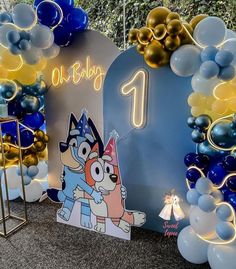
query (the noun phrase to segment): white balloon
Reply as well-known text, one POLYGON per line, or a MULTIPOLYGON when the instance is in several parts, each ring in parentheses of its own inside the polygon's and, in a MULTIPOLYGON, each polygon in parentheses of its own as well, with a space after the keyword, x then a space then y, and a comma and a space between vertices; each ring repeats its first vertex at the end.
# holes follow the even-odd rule
POLYGON ((43 50, 43 55, 45 58, 52 59, 58 56, 60 52, 60 47, 54 43, 50 48, 46 49, 43 50))
POLYGON ((35 21, 36 17, 36 14, 34 10, 30 5, 23 3, 18 3, 20 4, 15 5, 13 9, 12 14, 13 22, 19 27, 23 29, 25 29, 31 27, 35 21))
MULTIPOLYGON (((6 169, 7 184, 9 189, 16 189, 20 187, 22 183, 21 175, 20 177, 17 173, 17 166, 13 166, 6 169)), ((2 184, 6 185, 5 184, 5 175, 3 172, 1 178, 2 184)))
POLYGON ((198 207, 196 207, 192 210, 191 211, 189 216, 190 222, 190 223, 195 232, 200 235, 204 237, 212 238, 216 238, 217 237, 216 232, 216 227, 218 220, 215 212, 213 212, 207 213, 203 211, 198 207))
POLYGON ((45 49, 50 48, 54 42, 54 35, 51 29, 48 27, 44 25, 39 25, 39 24, 34 27, 33 28, 30 33, 30 38, 33 45, 38 48, 45 49))
POLYGON ((34 180, 39 182, 41 184, 43 191, 47 191, 48 188, 49 190, 49 183, 47 178, 43 179, 34 179, 34 180))
POLYGON ((235 269, 236 267, 236 244, 222 245, 220 245, 210 244, 208 248, 208 261, 212 269, 220 269, 224 268, 227 269, 235 269))
MULTIPOLYGON (((25 190, 26 200, 28 202, 33 202, 38 201, 41 197, 43 193, 43 189, 41 185, 38 181, 32 180, 30 184, 25 186, 25 190)), ((22 188, 20 188, 20 195, 23 200, 23 195, 22 188)))
POLYGON ((5 24, 7 25, 2 25, 0 28, 0 44, 6 47, 8 47, 10 44, 6 37, 8 32, 13 30, 16 31, 17 31, 17 28, 12 24, 5 24))
POLYGON ((203 264, 203 263, 207 262, 207 254, 208 246, 209 244, 199 238, 194 231, 191 226, 187 226, 180 232, 178 238, 177 242, 178 248, 182 256, 188 261, 195 264, 203 264))
MULTIPOLYGON (((10 201, 13 200, 17 199, 20 195, 19 193, 19 189, 18 188, 16 189, 8 189, 8 196, 10 201)), ((6 193, 6 189, 4 184, 2 184, 2 190, 3 196, 3 200, 7 200, 6 193)))
POLYGON ((226 35, 225 40, 232 39, 230 38, 235 38, 236 40, 236 34, 233 30, 229 29, 226 30, 226 35))
POLYGON ((39 170, 39 173, 34 177, 37 179, 42 179, 46 177, 48 173, 48 166, 46 162, 44 161, 40 161, 42 162, 39 162, 37 166, 39 170))
POLYGON ((226 50, 230 51, 234 56, 234 59, 232 63, 234 65, 236 65, 236 39, 228 39, 230 40, 226 41, 222 48, 225 50, 226 50))
POLYGON ((30 50, 24 51, 22 51, 22 56, 25 62, 30 65, 34 65, 38 63, 41 59, 42 55, 42 50, 33 46, 31 46, 30 50))

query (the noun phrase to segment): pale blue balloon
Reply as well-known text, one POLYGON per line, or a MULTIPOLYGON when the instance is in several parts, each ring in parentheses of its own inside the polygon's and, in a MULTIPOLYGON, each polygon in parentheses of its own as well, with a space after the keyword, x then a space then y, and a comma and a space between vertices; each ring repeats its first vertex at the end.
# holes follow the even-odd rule
POLYGON ((43 55, 45 58, 52 59, 58 56, 60 52, 60 47, 54 43, 50 48, 46 49, 43 50, 43 55))
POLYGON ((1 13, 0 14, 0 23, 4 23, 2 24, 7 23, 8 23, 12 21, 12 18, 10 13, 8 12, 3 12, 1 13))
POLYGON ((217 55, 218 49, 216 47, 212 46, 209 46, 205 48, 201 51, 201 59, 203 62, 208 61, 214 61, 215 59, 216 53, 217 55))
POLYGON ((213 184, 211 180, 205 177, 201 177, 197 180, 195 188, 200 194, 210 194, 212 192, 213 188, 213 184))
POLYGON ((21 37, 20 36, 19 32, 15 30, 14 30, 7 32, 6 37, 9 43, 16 44, 18 43, 21 37))
POLYGON ((19 48, 23 51, 27 51, 31 49, 31 44, 28 40, 24 39, 22 39, 19 44, 19 48))
POLYGON ((213 91, 213 90, 220 82, 220 80, 218 78, 206 79, 205 78, 201 76, 199 72, 197 72, 192 78, 191 82, 192 88, 195 92, 199 92, 203 94, 208 96, 212 95, 213 91))
POLYGON ((188 203, 192 205, 196 205, 198 204, 198 200, 200 196, 200 195, 197 191, 196 189, 192 189, 188 191, 187 194, 187 199, 188 203))
POLYGON ((44 25, 37 25, 31 30, 30 34, 30 38, 33 45, 38 48, 45 49, 50 48, 52 45, 54 41, 54 35, 50 28, 44 25))
POLYGON ((226 34, 226 28, 225 24, 223 20, 217 17, 211 16, 208 17, 199 22, 194 30, 193 36, 194 38, 200 45, 205 46, 216 46, 220 44, 224 41, 226 34))
POLYGON ((234 58, 234 55, 230 51, 222 49, 223 50, 221 50, 216 54, 215 59, 216 63, 222 67, 226 67, 230 65, 232 62, 234 58))
POLYGON ((180 232, 178 238, 177 242, 178 248, 182 256, 188 261, 195 264, 202 264, 208 261, 207 254, 208 246, 209 244, 199 238, 194 231, 191 226, 187 226, 180 232))
POLYGON ((170 65, 172 70, 175 74, 179 76, 184 77, 192 76, 199 68, 201 64, 200 51, 197 46, 191 45, 183 45, 174 52, 171 57, 170 61, 170 65))
POLYGON ((11 44, 8 40, 7 37, 7 33, 11 31, 16 31, 16 27, 14 25, 10 24, 8 25, 7 23, 6 25, 2 25, 0 28, 0 44, 6 47, 7 47, 11 44))
POLYGON ((218 76, 221 80, 225 81, 229 81, 233 79, 235 75, 235 69, 233 65, 232 65, 225 67, 221 68, 220 73, 219 71, 219 76, 218 76))
POLYGON ((28 173, 27 171, 28 176, 33 178, 34 177, 38 174, 39 170, 37 166, 30 166, 28 169, 28 173))
POLYGON ((33 46, 31 46, 30 50, 24 51, 22 51, 22 57, 27 64, 31 65, 35 65, 35 64, 39 63, 40 59, 41 61, 42 55, 42 50, 33 46))
POLYGON ((233 65, 236 65, 236 38, 234 39, 230 39, 227 41, 225 43, 222 48, 225 50, 227 50, 231 52, 234 56, 234 58, 232 62, 233 65))
MULTIPOLYGON (((27 165, 26 167, 23 163, 22 166, 22 172, 24 177, 27 173, 27 169, 28 171, 27 165)), ((17 173, 17 175, 21 176, 21 171, 20 166, 19 164, 16 171, 17 173)))
POLYGON ((225 204, 223 204, 219 206, 216 211, 217 216, 220 220, 225 221, 232 221, 233 219, 233 215, 231 210, 230 207, 225 204))
POLYGON ((211 194, 215 199, 218 204, 220 202, 223 201, 223 197, 224 199, 222 192, 220 190, 216 190, 211 193, 211 194))
POLYGON ((216 202, 213 196, 212 196, 208 194, 205 194, 203 195, 199 198, 198 203, 199 208, 205 212, 212 212, 216 207, 216 202))
POLYGON ((200 75, 206 79, 210 79, 215 77, 218 76, 220 70, 218 65, 213 61, 205 61, 205 62, 201 64, 200 69, 200 75))
POLYGON ((15 55, 17 55, 21 54, 21 52, 17 45, 11 44, 10 43, 9 48, 10 52, 15 55))
POLYGON ((26 175, 23 177, 24 183, 24 185, 29 185, 31 183, 32 179, 30 176, 26 175))
POLYGON ((236 39, 236 34, 233 30, 229 29, 226 30, 226 35, 225 40, 231 39, 234 38, 236 39))
POLYGON ((33 8, 29 5, 24 3, 20 3, 20 4, 15 5, 12 12, 12 17, 14 24, 23 29, 26 29, 32 27, 36 19, 36 14, 33 8))
POLYGON ((230 244, 222 245, 210 244, 208 250, 208 261, 212 269, 223 269, 221 268, 230 269, 235 269, 236 267, 236 244, 230 244))
POLYGON ((216 226, 216 231, 218 236, 223 240, 230 240, 234 237, 235 233, 234 225, 230 222, 223 221, 219 222, 216 226))
MULTIPOLYGON (((19 189, 9 189, 8 192, 8 196, 9 200, 14 200, 18 198, 19 197, 20 197, 19 189)), ((2 184, 2 190, 3 200, 6 200, 7 199, 6 194, 6 189, 4 184, 2 184)))

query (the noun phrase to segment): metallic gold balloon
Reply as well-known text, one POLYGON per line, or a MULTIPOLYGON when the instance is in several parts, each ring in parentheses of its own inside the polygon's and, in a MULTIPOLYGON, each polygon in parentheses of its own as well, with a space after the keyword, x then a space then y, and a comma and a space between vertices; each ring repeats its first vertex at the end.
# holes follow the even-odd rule
POLYGON ((146 45, 140 44, 141 43, 137 44, 136 49, 138 52, 138 53, 143 54, 144 54, 144 51, 146 47, 146 45))
POLYGON ((35 137, 39 140, 43 140, 44 139, 44 135, 45 135, 43 131, 42 130, 39 130, 35 131, 35 137))
POLYGON ((40 152, 39 151, 37 155, 40 161, 44 160, 48 160, 48 150, 46 147, 45 150, 40 152))
POLYGON ((171 21, 175 19, 180 20, 180 15, 176 12, 171 12, 171 14, 170 12, 166 18, 166 24, 167 24, 171 21))
POLYGON ((195 28, 200 21, 209 16, 205 14, 200 14, 196 16, 192 18, 192 19, 189 24, 190 24, 193 29, 195 28))
POLYGON ((153 36, 152 32, 149 28, 145 27, 141 27, 143 28, 140 28, 138 35, 138 38, 139 42, 143 43, 147 43, 151 40, 153 36))
POLYGON ((45 143, 48 143, 50 139, 50 137, 46 134, 45 133, 43 140, 45 143))
POLYGON ((182 23, 184 24, 182 25, 185 26, 188 32, 186 32, 186 29, 185 31, 184 26, 183 28, 181 32, 178 34, 180 35, 178 35, 181 40, 181 45, 186 44, 191 44, 192 42, 191 38, 190 38, 189 34, 192 35, 193 33, 193 29, 190 24, 186 23, 182 23))
POLYGON ((10 146, 9 150, 5 153, 5 157, 9 160, 19 159, 19 155, 20 151, 19 153, 19 148, 14 147, 10 146))
POLYGON ((175 20, 171 20, 167 25, 167 32, 171 35, 177 35, 181 32, 183 28, 182 24, 180 20, 174 19, 175 20))
POLYGON ((30 154, 25 156, 24 156, 23 160, 23 164, 27 166, 28 167, 33 165, 37 165, 38 163, 38 158, 36 154, 30 154))
POLYGON ((157 7, 155 8, 149 12, 148 17, 147 15, 146 25, 150 28, 154 29, 158 24, 162 24, 165 23, 166 18, 171 11, 167 8, 163 7, 157 7))
POLYGON ((134 43, 138 42, 138 36, 139 30, 140 29, 134 28, 129 31, 128 40, 130 43, 134 43))
POLYGON ((13 138, 12 137, 11 135, 7 134, 3 137, 3 141, 9 143, 11 143, 13 138))
POLYGON ((170 54, 166 51, 164 49, 162 45, 159 41, 155 40, 154 40, 145 48, 144 53, 144 57, 145 61, 149 66, 153 68, 157 68, 164 65, 168 63, 170 58, 170 54))
POLYGON ((154 29, 154 34, 156 39, 160 40, 164 38, 167 32, 167 30, 165 24, 161 24, 157 25, 154 29))
POLYGON ((34 144, 35 149, 36 147, 37 152, 43 151, 46 147, 46 144, 42 141, 36 141, 34 144))
POLYGON ((165 41, 164 45, 165 43, 165 48, 168 50, 173 51, 175 50, 180 46, 181 42, 180 38, 177 36, 169 36, 167 37, 166 37, 165 41))

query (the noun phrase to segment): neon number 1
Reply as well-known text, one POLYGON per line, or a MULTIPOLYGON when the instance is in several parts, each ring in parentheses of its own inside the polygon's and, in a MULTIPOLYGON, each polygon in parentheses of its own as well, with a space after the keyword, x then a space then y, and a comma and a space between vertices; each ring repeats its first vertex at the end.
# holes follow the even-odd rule
POLYGON ((144 69, 138 69, 140 70, 136 71, 131 79, 122 85, 121 90, 122 95, 127 96, 131 96, 132 94, 132 105, 131 120, 131 124, 136 128, 142 128, 145 126, 147 118, 146 111, 147 107, 148 85, 148 74, 146 70, 144 69))

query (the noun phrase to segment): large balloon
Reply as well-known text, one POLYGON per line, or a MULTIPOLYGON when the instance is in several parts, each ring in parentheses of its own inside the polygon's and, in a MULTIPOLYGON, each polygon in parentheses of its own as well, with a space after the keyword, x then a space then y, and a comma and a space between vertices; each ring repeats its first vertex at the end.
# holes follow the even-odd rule
POLYGON ((200 50, 195 46, 193 45, 185 45, 183 46, 182 46, 173 53, 171 57, 170 64, 172 71, 179 76, 185 77, 192 76, 199 68, 201 64, 200 54, 200 50))
POLYGON ((40 103, 37 97, 29 95, 25 95, 21 100, 21 105, 24 110, 28 113, 33 113, 38 111, 40 106, 40 103))
MULTIPOLYGON (((26 202, 34 202, 38 201, 41 197, 43 193, 43 190, 41 184, 37 181, 32 180, 30 184, 26 185, 25 188, 26 202)), ((23 195, 22 188, 20 188, 20 195, 22 199, 23 197, 23 195)))
POLYGON ((34 130, 36 130, 40 128, 44 122, 44 118, 43 114, 39 112, 36 112, 32 114, 27 114, 23 119, 23 124, 34 130))
POLYGON ((216 46, 220 44, 224 41, 226 33, 226 28, 225 24, 223 20, 217 17, 215 17, 209 16, 198 23, 194 31, 193 35, 196 40, 200 45, 205 46, 216 46))
POLYGON ((27 29, 32 27, 36 21, 36 15, 34 10, 30 5, 22 3, 21 3, 14 6, 12 14, 13 22, 19 27, 23 29, 27 29))
POLYGON ((42 179, 46 177, 48 172, 48 166, 46 162, 44 161, 40 161, 37 166, 39 170, 39 171, 37 175, 35 175, 35 178, 40 179, 42 179))
MULTIPOLYGON (((15 189, 19 188, 19 187, 21 184, 21 178, 17 173, 17 166, 14 166, 7 168, 6 171, 7 184, 9 189, 15 189)), ((1 180, 5 185, 5 175, 6 174, 2 173, 1 180)))
POLYGON ((9 33, 11 31, 15 31, 17 30, 16 26, 15 26, 12 24, 5 24, 7 25, 2 25, 0 28, 0 44, 3 46, 7 47, 11 44, 10 43, 7 38, 7 33, 9 33))
POLYGON ((71 30, 74 31, 81 31, 86 29, 88 25, 88 16, 86 12, 81 8, 76 8, 72 10, 70 14, 69 14, 67 19, 71 30))
POLYGON ((207 254, 208 246, 209 244, 199 238, 194 231, 191 226, 187 226, 180 232, 178 238, 177 242, 178 248, 182 256, 188 261, 195 264, 202 264, 208 261, 207 254))
POLYGON ((54 41, 54 37, 53 33, 50 28, 44 25, 37 25, 31 30, 30 37, 31 41, 34 46, 38 48, 45 49, 51 47, 54 41))
POLYGON ((59 26, 55 28, 53 32, 54 32, 55 42, 58 46, 63 46, 61 47, 69 46, 72 41, 72 37, 73 37, 72 33, 68 26, 63 25, 59 25, 59 26))
POLYGON ((43 55, 45 58, 52 59, 58 56, 60 52, 60 47, 58 45, 54 44, 50 47, 51 48, 45 49, 43 51, 43 55))
POLYGON ((234 56, 234 58, 232 64, 235 65, 236 65, 236 38, 232 39, 231 39, 225 42, 223 46, 223 49, 231 52, 234 56))
POLYGON ((29 85, 34 84, 37 78, 37 74, 35 68, 30 65, 28 65, 24 64, 18 71, 10 72, 9 73, 9 78, 13 79, 17 79, 21 84, 25 85, 29 85))
POLYGON ((31 46, 31 48, 29 50, 25 51, 22 52, 22 56, 25 62, 30 65, 34 65, 40 62, 42 55, 42 50, 33 46, 31 46))
POLYGON ((61 7, 63 11, 63 15, 66 17, 73 9, 74 5, 74 0, 55 0, 56 3, 61 7))
POLYGON ((235 269, 236 259, 236 243, 234 242, 235 243, 224 245, 217 245, 213 244, 209 245, 208 252, 208 261, 212 269, 220 269, 224 268, 231 269, 235 269))

